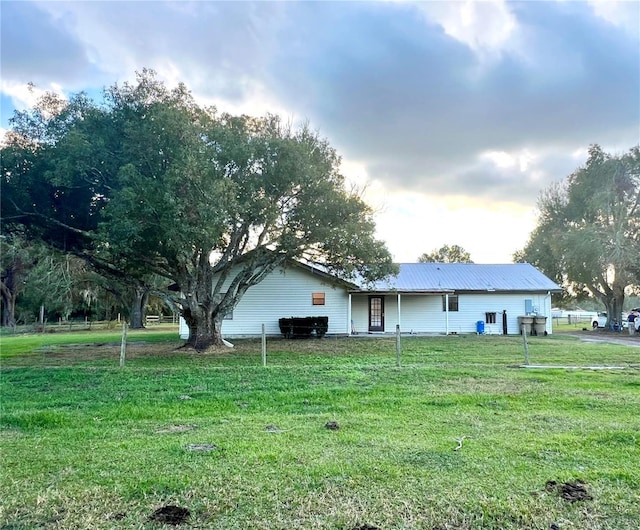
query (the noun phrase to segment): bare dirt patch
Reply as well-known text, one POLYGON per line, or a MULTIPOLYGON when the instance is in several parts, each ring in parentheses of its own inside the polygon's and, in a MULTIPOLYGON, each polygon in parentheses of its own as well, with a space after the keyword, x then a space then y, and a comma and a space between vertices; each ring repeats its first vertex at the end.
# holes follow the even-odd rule
POLYGON ((156 430, 155 433, 158 434, 178 434, 182 433, 189 432, 197 428, 197 426, 193 425, 189 425, 175 424, 156 430))
POLYGON ((223 345, 221 346, 210 346, 203 350, 198 350, 187 344, 177 347, 174 351, 178 353, 186 353, 196 355, 214 355, 227 354, 235 350, 231 347, 223 345))
POLYGON ((579 479, 575 480, 577 481, 560 483, 553 481, 548 481, 545 485, 545 490, 551 492, 555 492, 559 494, 561 498, 571 503, 592 500, 592 496, 588 492, 586 488, 586 483, 579 479))
POLYGON ((271 424, 265 427, 265 431, 270 433, 274 433, 278 434, 284 432, 275 425, 271 424))
MULTIPOLYGON (((84 343, 78 344, 46 345, 35 349, 36 355, 32 352, 21 355, 17 355, 3 361, 4 366, 16 367, 37 365, 54 367, 71 365, 77 363, 112 361, 114 363, 118 363, 120 356, 121 345, 114 343, 84 343)), ((175 345, 167 344, 149 343, 142 341, 128 343, 126 351, 126 360, 145 358, 176 357, 175 345)))
POLYGON ((183 524, 187 522, 190 516, 190 511, 185 508, 173 505, 166 505, 154 511, 153 513, 149 518, 150 521, 162 524, 174 525, 175 526, 183 524))
POLYGON ((189 444, 184 448, 188 451, 195 452, 203 452, 207 453, 218 449, 217 445, 212 444, 202 443, 196 443, 194 444, 189 444))

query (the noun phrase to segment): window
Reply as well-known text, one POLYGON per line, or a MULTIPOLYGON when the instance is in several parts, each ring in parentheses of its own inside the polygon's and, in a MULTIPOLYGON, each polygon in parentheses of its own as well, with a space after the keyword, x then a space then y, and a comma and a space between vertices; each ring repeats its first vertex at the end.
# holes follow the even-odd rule
POLYGON ((496 322, 496 312, 486 312, 485 315, 485 322, 488 324, 495 324, 496 322))
MULTIPOLYGON (((448 295, 448 311, 453 312, 451 311, 459 312, 459 304, 457 295, 448 295)), ((442 311, 447 311, 447 296, 443 295, 442 298, 442 311)))
POLYGON ((325 305, 325 295, 324 291, 319 293, 312 293, 312 305, 316 306, 317 305, 325 305))

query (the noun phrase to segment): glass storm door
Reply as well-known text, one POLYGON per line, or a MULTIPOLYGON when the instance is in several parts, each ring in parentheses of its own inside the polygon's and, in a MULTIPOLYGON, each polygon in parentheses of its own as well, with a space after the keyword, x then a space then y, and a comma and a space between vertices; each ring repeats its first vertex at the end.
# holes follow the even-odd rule
POLYGON ((369 296, 369 332, 380 332, 384 331, 384 296, 369 296))

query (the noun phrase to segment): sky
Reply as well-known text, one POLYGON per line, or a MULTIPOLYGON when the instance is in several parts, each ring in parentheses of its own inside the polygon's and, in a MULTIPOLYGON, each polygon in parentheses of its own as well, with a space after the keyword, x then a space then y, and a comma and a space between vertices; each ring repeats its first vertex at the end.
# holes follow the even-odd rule
POLYGON ((307 122, 342 155, 342 170, 349 183, 358 187, 375 213, 378 238, 385 240, 396 262, 415 262, 420 255, 446 245, 461 245, 476 263, 510 263, 514 252, 524 247, 537 222, 536 205, 540 193, 552 183, 563 180, 585 162, 589 145, 596 144, 617 155, 640 143, 640 1, 429 1, 278 2, 144 1, 0 1, 0 127, 6 129, 14 110, 28 108, 39 94, 49 89, 65 96, 82 91, 98 99, 104 86, 135 80, 135 72, 150 67, 171 86, 183 81, 202 104, 215 104, 220 111, 258 115, 274 113, 295 124, 307 122))

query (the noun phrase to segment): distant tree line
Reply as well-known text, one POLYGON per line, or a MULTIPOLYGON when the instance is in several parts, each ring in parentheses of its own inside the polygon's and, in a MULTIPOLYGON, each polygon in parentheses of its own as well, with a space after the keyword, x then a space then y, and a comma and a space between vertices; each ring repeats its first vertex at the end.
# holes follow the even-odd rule
POLYGON ((418 263, 473 263, 470 254, 465 249, 458 245, 446 245, 446 244, 438 249, 434 249, 431 253, 424 253, 418 257, 418 263))
MULTIPOLYGON (((126 286, 113 284, 91 270, 84 261, 71 254, 55 251, 36 241, 27 239, 17 234, 0 236, 0 321, 2 326, 11 326, 34 323, 41 315, 50 322, 84 319, 93 320, 114 320, 119 317, 129 320, 131 315, 130 297, 126 286)), ((159 295, 150 290, 145 297, 144 310, 141 316, 141 326, 148 308, 156 314, 172 314, 171 310, 159 295)))

